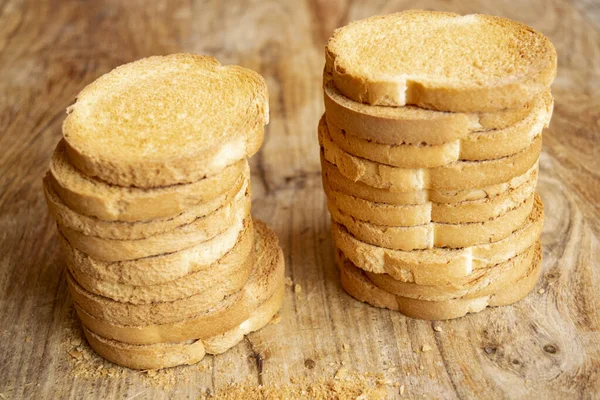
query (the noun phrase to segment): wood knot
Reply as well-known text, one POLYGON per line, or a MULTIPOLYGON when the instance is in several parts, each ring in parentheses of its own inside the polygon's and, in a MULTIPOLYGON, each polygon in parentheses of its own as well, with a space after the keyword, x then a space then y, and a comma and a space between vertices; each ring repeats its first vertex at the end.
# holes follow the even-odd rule
POLYGON ((543 347, 543 349, 544 351, 550 354, 556 354, 558 350, 556 346, 551 344, 548 344, 543 347))
POLYGON ((306 359, 304 363, 305 367, 309 369, 313 369, 314 368, 316 364, 315 361, 309 358, 310 359, 306 359))
POLYGON ((497 347, 487 346, 485 347, 484 348, 484 352, 489 355, 491 354, 495 354, 497 349, 495 348, 497 347))

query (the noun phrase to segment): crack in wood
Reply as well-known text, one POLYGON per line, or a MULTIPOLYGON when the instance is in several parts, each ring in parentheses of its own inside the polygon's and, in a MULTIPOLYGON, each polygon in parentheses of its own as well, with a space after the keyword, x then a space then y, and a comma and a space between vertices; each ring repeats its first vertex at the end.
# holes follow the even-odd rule
POLYGON ((462 400, 463 397, 459 394, 457 383, 455 382, 454 375, 451 371, 448 358, 444 356, 443 351, 443 347, 440 340, 439 335, 436 334, 434 327, 435 322, 431 322, 430 325, 433 332, 434 341, 438 350, 442 356, 442 362, 445 371, 451 384, 453 390, 459 400, 462 400))
POLYGON ((211 362, 211 367, 212 365, 211 372, 211 388, 206 390, 208 391, 212 391, 213 395, 215 392, 215 373, 216 375, 215 369, 216 371, 215 364, 215 358, 213 355, 211 362))
POLYGON ((263 379, 262 375, 263 373, 264 359, 263 355, 255 350, 253 342, 249 338, 248 336, 245 336, 245 341, 248 343, 251 353, 248 358, 253 360, 256 366, 257 370, 257 377, 259 385, 263 386, 263 379))

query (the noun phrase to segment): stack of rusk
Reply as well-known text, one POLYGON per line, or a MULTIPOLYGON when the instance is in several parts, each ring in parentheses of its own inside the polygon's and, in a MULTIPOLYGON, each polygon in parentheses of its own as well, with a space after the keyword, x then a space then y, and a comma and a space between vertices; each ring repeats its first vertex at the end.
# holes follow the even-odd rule
POLYGON ((259 151, 268 119, 268 96, 265 80, 255 72, 236 66, 223 66, 212 57, 183 54, 152 57, 118 67, 86 87, 69 109, 63 128, 63 139, 56 148, 44 186, 48 206, 57 223, 60 240, 68 268, 68 286, 89 343, 98 354, 115 363, 135 369, 154 369, 198 362, 204 355, 222 353, 240 341, 244 335, 265 326, 280 308, 283 296, 283 256, 276 237, 263 223, 251 218, 250 172, 247 158, 259 151))
POLYGON ((419 11, 409 11, 357 21, 337 30, 327 44, 324 80, 325 114, 318 125, 323 179, 343 288, 354 297, 375 306, 397 310, 410 317, 435 320, 455 318, 493 306, 512 304, 526 296, 533 288, 540 273, 543 206, 536 189, 543 128, 548 125, 554 105, 549 89, 556 72, 556 52, 547 38, 524 25, 498 17, 419 11))

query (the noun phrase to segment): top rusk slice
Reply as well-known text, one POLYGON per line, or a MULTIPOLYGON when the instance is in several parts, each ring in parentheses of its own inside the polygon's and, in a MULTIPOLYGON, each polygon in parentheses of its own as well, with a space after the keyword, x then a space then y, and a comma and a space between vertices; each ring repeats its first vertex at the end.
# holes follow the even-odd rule
POLYGON ((67 154, 71 162, 88 176, 97 177, 111 184, 146 188, 193 182, 218 172, 227 166, 256 153, 262 144, 265 126, 268 122, 268 98, 266 81, 256 72, 237 66, 223 66, 213 57, 190 54, 175 54, 151 57, 121 66, 106 74, 82 90, 74 104, 68 108, 63 128, 67 154))
POLYGON ((336 30, 326 46, 326 58, 325 73, 331 74, 336 88, 345 96, 355 101, 375 105, 394 106, 415 105, 422 108, 455 112, 488 112, 520 107, 546 91, 556 76, 557 55, 554 47, 544 35, 523 24, 504 18, 477 14, 461 16, 453 13, 412 10, 355 21, 336 30))

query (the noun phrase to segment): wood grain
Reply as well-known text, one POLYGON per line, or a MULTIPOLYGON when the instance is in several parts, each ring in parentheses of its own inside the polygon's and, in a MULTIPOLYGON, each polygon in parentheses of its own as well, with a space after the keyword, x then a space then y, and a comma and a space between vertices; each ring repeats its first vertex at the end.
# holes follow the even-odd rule
POLYGON ((380 373, 387 396, 413 398, 600 398, 600 171, 600 29, 598 4, 590 0, 465 1, 413 0, 356 2, 315 0, 297 1, 102 1, 28 1, 0 0, 0 355, 0 398, 172 398, 231 393, 231 384, 270 388, 310 387, 311 382, 330 381, 341 367, 362 377, 380 373), (490 310, 458 320, 436 323, 413 320, 354 301, 342 291, 335 268, 324 196, 321 191, 316 126, 323 109, 320 88, 324 44, 334 28, 358 18, 405 9, 416 8, 497 14, 522 21, 550 36, 559 54, 559 73, 553 88, 556 104, 551 128, 545 132, 539 189, 546 204, 543 275, 533 294, 513 307, 490 310), (267 221, 276 230, 286 255, 287 275, 303 289, 299 294, 289 287, 280 323, 270 325, 221 356, 207 358, 197 366, 150 374, 120 369, 95 358, 82 362, 95 370, 89 371, 69 353, 77 336, 54 227, 43 202, 41 183, 67 107, 85 84, 120 64, 145 56, 182 51, 212 54, 225 63, 235 63, 257 70, 267 79, 271 98, 271 120, 263 150, 253 159, 254 215, 267 221), (432 351, 420 352, 422 345, 432 346, 432 351))

